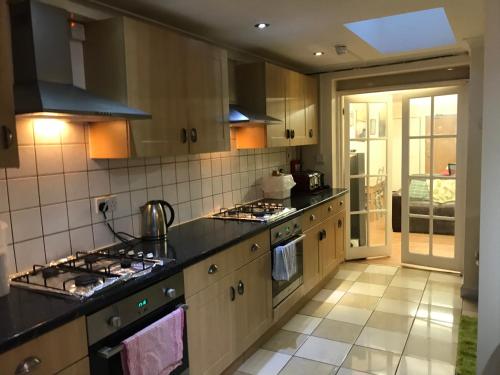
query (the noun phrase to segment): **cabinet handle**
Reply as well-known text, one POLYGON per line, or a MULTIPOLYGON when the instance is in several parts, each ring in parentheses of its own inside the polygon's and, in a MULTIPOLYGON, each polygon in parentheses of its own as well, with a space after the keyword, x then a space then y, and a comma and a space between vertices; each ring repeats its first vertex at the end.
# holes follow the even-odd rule
POLYGON ((343 206, 344 202, 342 199, 340 202, 339 200, 339 206, 343 206))
POLYGON ((295 130, 292 129, 291 132, 291 138, 294 139, 295 137, 295 130))
POLYGON ((0 127, 3 131, 2 140, 2 146, 4 149, 8 149, 12 144, 13 140, 13 134, 9 127, 8 127, 4 125, 0 127))
POLYGON ((41 359, 35 356, 30 356, 24 360, 17 366, 15 371, 15 375, 27 374, 32 372, 42 363, 41 359))
POLYGON ((291 133, 290 129, 286 129, 286 138, 289 139, 290 139, 291 135, 291 133))
POLYGON ((181 131, 181 141, 183 144, 187 143, 188 139, 187 133, 187 129, 183 128, 181 131))
POLYGON ((310 217, 310 221, 315 221, 316 220, 316 216, 313 214, 311 214, 310 217))
POLYGON ((208 274, 214 274, 218 272, 219 267, 215 264, 211 264, 208 269, 208 274))
POLYGON ((262 247, 259 244, 255 243, 251 246, 251 252, 255 252, 259 250, 262 247))
POLYGON ((192 128, 191 131, 191 142, 196 143, 198 139, 197 134, 197 130, 196 128, 192 128))
POLYGON ((327 233, 326 230, 321 230, 319 233, 319 235, 320 241, 326 238, 327 237, 327 233))
POLYGON ((333 208, 330 204, 330 206, 328 206, 328 210, 330 213, 333 209, 333 208))
POLYGON ((310 129, 309 132, 309 137, 312 138, 313 136, 313 129, 310 129))
POLYGON ((233 301, 235 300, 236 296, 236 292, 234 287, 232 285, 230 288, 230 300, 233 301))
POLYGON ((238 289, 238 294, 243 295, 245 290, 245 288, 244 284, 241 280, 238 282, 237 291, 238 289))
POLYGON ((341 219, 339 219, 337 225, 338 223, 338 228, 341 228, 343 224, 341 219))

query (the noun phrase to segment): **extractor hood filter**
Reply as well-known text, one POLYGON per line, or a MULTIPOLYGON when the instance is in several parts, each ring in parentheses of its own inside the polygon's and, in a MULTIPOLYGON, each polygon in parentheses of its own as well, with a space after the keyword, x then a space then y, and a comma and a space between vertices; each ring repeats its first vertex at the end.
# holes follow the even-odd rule
POLYGON ((231 104, 229 112, 229 119, 231 123, 244 123, 248 122, 253 123, 277 123, 282 122, 275 118, 266 115, 253 112, 237 105, 231 104))

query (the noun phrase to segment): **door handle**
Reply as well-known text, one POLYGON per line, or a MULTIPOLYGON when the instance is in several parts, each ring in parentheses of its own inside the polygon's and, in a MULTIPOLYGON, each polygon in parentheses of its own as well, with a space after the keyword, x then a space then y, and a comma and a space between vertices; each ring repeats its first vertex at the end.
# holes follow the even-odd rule
POLYGON ((286 129, 286 137, 288 140, 291 136, 291 132, 290 129, 286 129))
POLYGON ((327 236, 326 230, 321 230, 319 233, 319 237, 320 241, 326 238, 327 236))
POLYGON ((2 137, 2 146, 4 149, 8 149, 12 144, 13 140, 13 134, 9 127, 2 125, 1 128, 3 132, 2 137))
POLYGON ((183 144, 187 143, 188 140, 187 131, 185 128, 182 128, 181 133, 181 141, 183 144))
POLYGON ((238 293, 238 294, 243 295, 245 290, 245 288, 244 283, 240 280, 237 287, 238 293))
POLYGON ((251 246, 251 252, 255 252, 259 250, 262 247, 259 244, 255 243, 251 246))
POLYGON ((218 268, 217 264, 211 264, 208 269, 208 274, 214 274, 218 272, 219 266, 218 268))
POLYGON ((107 360, 119 353, 124 349, 124 344, 120 344, 114 347, 104 347, 99 350, 98 350, 97 354, 102 358, 107 359, 107 360))
POLYGON ((294 139, 295 137, 295 130, 292 129, 291 132, 291 138, 294 139))
POLYGON ((338 221, 338 228, 341 228, 343 224, 342 225, 342 221, 340 218, 338 221))
POLYGON ((196 143, 198 139, 197 133, 197 129, 196 128, 192 128, 191 131, 191 136, 190 134, 191 140, 191 142, 196 143))
POLYGON ((230 300, 233 301, 235 300, 236 296, 236 292, 234 287, 232 285, 230 288, 230 300))
POLYGON ((309 132, 309 137, 312 138, 313 136, 313 129, 310 129, 309 132))
POLYGON ((22 362, 18 364, 15 371, 15 375, 29 374, 30 373, 37 369, 41 364, 41 359, 35 356, 30 356, 22 361, 22 362))

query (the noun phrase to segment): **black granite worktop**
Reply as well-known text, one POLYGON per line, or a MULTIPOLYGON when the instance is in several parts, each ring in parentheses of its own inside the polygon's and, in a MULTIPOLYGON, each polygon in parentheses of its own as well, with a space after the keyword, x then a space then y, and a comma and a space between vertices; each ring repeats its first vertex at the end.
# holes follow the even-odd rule
MULTIPOLYGON (((76 318, 96 311, 131 294, 183 270, 183 269, 204 259, 241 241, 261 232, 278 223, 262 223, 202 218, 169 229, 167 250, 164 242, 136 242, 133 246, 142 248, 145 252, 154 251, 167 253, 167 257, 176 259, 175 261, 153 270, 150 274, 111 288, 83 302, 70 297, 45 294, 13 286, 9 295, 0 299, 0 353, 10 349, 76 318)), ((313 194, 298 194, 291 197, 290 204, 298 210, 279 222, 298 215, 303 211, 347 193, 347 189, 326 189, 313 194)))

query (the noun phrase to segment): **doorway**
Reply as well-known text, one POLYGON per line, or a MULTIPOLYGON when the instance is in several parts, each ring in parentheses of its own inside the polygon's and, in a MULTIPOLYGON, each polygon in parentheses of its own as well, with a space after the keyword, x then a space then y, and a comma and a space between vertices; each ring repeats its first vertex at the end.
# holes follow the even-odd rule
POLYGON ((460 208, 457 178, 461 173, 461 165, 457 158, 458 141, 460 130, 460 87, 454 86, 445 88, 404 90, 346 95, 342 97, 343 106, 345 161, 345 176, 350 188, 350 216, 347 224, 349 237, 347 259, 381 257, 383 263, 415 265, 457 271, 461 271, 462 260, 455 238, 457 212, 460 208))

